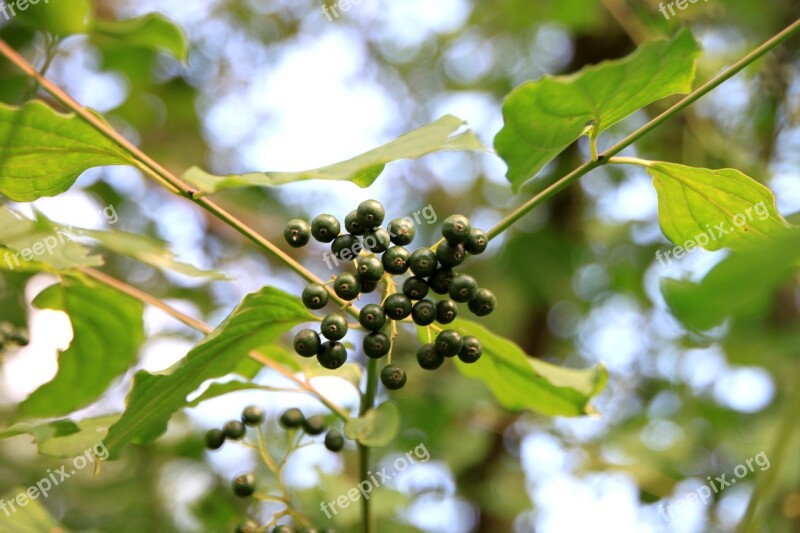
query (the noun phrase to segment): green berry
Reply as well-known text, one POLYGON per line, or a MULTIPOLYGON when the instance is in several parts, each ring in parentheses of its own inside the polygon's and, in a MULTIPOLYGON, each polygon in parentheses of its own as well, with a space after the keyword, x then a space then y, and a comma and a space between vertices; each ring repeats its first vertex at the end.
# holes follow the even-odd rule
POLYGON ((359 222, 367 229, 375 228, 381 225, 385 217, 385 210, 383 205, 376 200, 367 200, 359 204, 356 211, 359 222))
POLYGON ((380 280, 384 273, 384 267, 380 259, 373 255, 367 256, 359 256, 357 260, 356 273, 360 282, 369 281, 376 281, 380 280))
POLYGON ((281 416, 279 420, 280 425, 286 429, 295 429, 301 426, 305 418, 301 411, 297 408, 290 408, 284 412, 281 416))
POLYGON ((311 283, 304 288, 301 296, 304 304, 308 309, 317 310, 326 306, 328 302, 329 296, 328 290, 324 285, 317 283, 311 283))
POLYGON ((321 332, 324 337, 332 341, 337 341, 343 338, 347 334, 348 328, 346 317, 341 313, 331 313, 323 318, 321 325, 321 332))
POLYGON ((326 430, 327 426, 323 417, 318 415, 316 415, 306 418, 303 424, 303 428, 306 433, 310 435, 318 435, 322 433, 326 430))
POLYGON ((303 329, 296 334, 293 341, 294 350, 299 355, 305 357, 312 357, 316 355, 320 348, 321 341, 319 336, 316 331, 309 329, 303 329))
POLYGON ((357 255, 361 245, 357 237, 349 234, 336 236, 331 245, 331 251, 336 258, 346 261, 354 260, 357 255))
POLYGON ((360 285, 356 276, 348 272, 343 272, 334 280, 334 291, 339 297, 345 300, 352 300, 356 298, 360 292, 360 285))
POLYGON ((388 249, 382 256, 382 263, 386 272, 395 275, 402 275, 408 270, 409 266, 410 254, 407 249, 402 246, 395 246, 388 249))
POLYGON ((386 316, 382 307, 376 304, 366 304, 361 310, 359 316, 359 323, 366 329, 372 331, 379 331, 384 325, 386 321, 386 316))
POLYGON ((437 246, 436 253, 436 258, 441 265, 448 268, 452 268, 461 264, 466 258, 466 253, 463 244, 452 244, 447 241, 441 243, 437 246))
POLYGON ((437 316, 436 320, 440 323, 445 325, 451 323, 458 316, 458 306, 453 300, 441 300, 436 304, 437 316))
POLYGON ((444 220, 442 227, 442 235, 450 244, 463 244, 468 240, 471 230, 471 226, 469 220, 464 215, 453 215, 444 220))
POLYGON ((437 352, 444 357, 452 357, 458 354, 464 346, 464 341, 461 335, 456 330, 444 330, 437 335, 434 346, 437 352))
POLYGON ((235 529, 234 533, 257 533, 259 527, 258 523, 248 519, 239 523, 235 529))
POLYGON ((387 365, 382 370, 380 376, 382 382, 387 389, 392 390, 397 390, 403 387, 406 383, 407 379, 406 372, 400 367, 393 365, 387 365))
POLYGON ((345 443, 345 439, 341 432, 337 430, 332 429, 326 434, 325 441, 325 445, 328 450, 335 452, 339 452, 343 448, 345 443))
POLYGON ((317 355, 317 359, 321 366, 327 369, 334 370, 339 368, 347 361, 347 351, 345 347, 342 343, 334 341, 329 341, 322 344, 319 352, 317 355))
POLYGON ((323 243, 330 243, 338 236, 341 231, 341 227, 339 222, 333 215, 327 214, 320 214, 313 219, 311 225, 311 233, 316 240, 323 243))
POLYGON ((224 444, 225 440, 225 435, 223 431, 219 429, 211 429, 206 433, 205 438, 205 447, 211 450, 216 450, 220 448, 224 444))
POLYGON ((435 321, 437 314, 437 309, 435 304, 430 300, 425 299, 416 302, 412 308, 412 318, 415 323, 420 326, 425 326, 429 325, 435 321))
POLYGON ((485 316, 493 312, 497 304, 497 299, 493 292, 485 288, 480 288, 475 292, 474 296, 468 303, 469 310, 474 314, 478 316, 485 316))
POLYGON ((236 496, 243 497, 249 497, 255 492, 256 482, 256 476, 252 473, 247 473, 238 476, 233 480, 232 485, 233 491, 236 496))
POLYGON ((447 294, 449 290, 451 282, 454 276, 454 272, 447 268, 443 268, 439 267, 433 275, 428 278, 428 285, 433 292, 440 295, 447 294))
POLYGON ((464 245, 467 252, 471 254, 476 255, 483 253, 488 246, 488 238, 483 230, 476 228, 472 228, 468 238, 464 245))
POLYGON ((375 228, 366 232, 362 240, 362 241, 367 249, 374 253, 382 253, 386 251, 391 244, 389 233, 384 228, 375 228))
POLYGON ((245 408, 242 413, 242 422, 246 425, 251 426, 255 426, 260 425, 264 421, 265 417, 265 413, 263 409, 259 407, 254 405, 250 405, 245 408))
POLYGON ((421 300, 428 294, 429 288, 427 281, 423 278, 417 276, 413 276, 406 279, 402 288, 404 294, 413 300, 421 300))
POLYGON ((306 221, 299 219, 294 219, 288 222, 284 230, 284 236, 288 244, 294 248, 298 248, 304 246, 309 242, 311 234, 311 227, 306 221))
POLYGON ((380 332, 376 331, 370 333, 364 337, 363 344, 363 348, 366 355, 371 358, 378 359, 388 354, 391 348, 391 342, 388 336, 380 332))
POLYGON ((463 336, 463 346, 458 354, 458 358, 465 363, 474 363, 481 357, 483 350, 482 344, 479 339, 473 336, 463 336))
POLYGON ((361 293, 365 294, 375 291, 378 285, 379 281, 361 281, 360 283, 361 293))
POLYGON ((437 262, 436 255, 430 248, 421 248, 414 251, 411 255, 409 261, 410 268, 415 275, 422 277, 427 277, 434 274, 437 268, 437 262))
POLYGON ((410 315, 412 308, 411 300, 403 294, 395 293, 388 296, 384 302, 383 307, 386 316, 394 320, 402 320, 410 315))
POLYGON ((417 352, 417 360, 421 368, 428 370, 435 370, 442 366, 445 360, 443 356, 438 353, 432 343, 427 343, 420 347, 417 352))
POLYGON ((283 525, 277 525, 272 531, 272 533, 293 533, 293 529, 289 526, 283 525))
POLYGON ((367 229, 362 223, 358 220, 356 211, 354 210, 346 214, 345 221, 345 229, 352 235, 363 235, 367 229))
POLYGON ((407 218, 399 218, 391 220, 387 228, 392 242, 397 245, 404 246, 409 244, 415 239, 415 227, 411 219, 407 218))
POLYGON ((472 300, 478 289, 477 281, 471 276, 459 273, 454 276, 449 289, 449 296, 453 301, 463 303, 472 300))
POLYGON ((244 437, 246 433, 246 429, 244 425, 241 421, 237 420, 232 420, 223 425, 223 432, 226 438, 232 440, 239 440, 244 437))

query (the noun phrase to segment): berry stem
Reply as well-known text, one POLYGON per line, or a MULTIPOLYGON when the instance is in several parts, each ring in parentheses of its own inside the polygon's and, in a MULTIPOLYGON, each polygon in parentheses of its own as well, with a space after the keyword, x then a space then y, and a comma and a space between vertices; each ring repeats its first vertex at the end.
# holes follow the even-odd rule
POLYGON ((587 161, 534 196, 505 217, 486 233, 490 241, 508 229, 525 215, 550 198, 594 169, 605 164, 609 158, 616 155, 707 94, 715 89, 763 56, 777 47, 800 31, 800 19, 798 19, 723 71, 699 87, 672 106, 633 132, 603 153, 598 155, 597 160, 587 161))
MULTIPOLYGON (((170 316, 186 325, 207 335, 213 331, 212 327, 199 320, 193 318, 170 306, 161 300, 122 281, 91 268, 81 268, 80 272, 87 276, 127 295, 161 310, 170 316)), ((271 369, 279 373, 296 384, 302 389, 316 398, 333 413, 344 421, 350 420, 348 414, 344 409, 328 399, 323 395, 310 383, 300 379, 280 364, 257 351, 251 351, 248 356, 271 369)))

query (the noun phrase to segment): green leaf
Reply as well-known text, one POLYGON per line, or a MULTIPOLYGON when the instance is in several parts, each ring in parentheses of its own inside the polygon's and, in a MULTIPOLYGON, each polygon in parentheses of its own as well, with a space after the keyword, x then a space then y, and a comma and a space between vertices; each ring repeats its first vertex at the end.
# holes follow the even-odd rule
POLYGON ((79 229, 78 233, 92 238, 100 242, 102 246, 115 252, 135 259, 159 269, 168 270, 192 277, 207 277, 214 280, 229 280, 224 274, 215 270, 202 270, 188 264, 176 261, 173 254, 168 248, 168 244, 164 242, 145 235, 113 231, 102 231, 79 229))
POLYGON ((503 104, 504 127, 495 138, 495 149, 508 165, 507 176, 516 194, 528 179, 534 176, 549 162, 591 128, 600 133, 646 105, 673 94, 690 92, 695 73, 695 63, 700 51, 689 31, 683 30, 671 40, 646 43, 628 57, 586 68, 575 74, 564 76, 547 76, 537 81, 524 84, 514 90, 503 104))
POLYGON ((250 351, 271 344, 282 334, 299 323, 314 320, 314 316, 305 308, 300 299, 272 287, 265 287, 258 292, 248 295, 227 318, 224 322, 189 352, 187 356, 165 371, 157 373, 141 371, 136 374, 123 416, 111 429, 105 442, 112 455, 116 456, 123 447, 132 442, 146 442, 155 439, 165 431, 169 420, 174 413, 187 406, 187 395, 196 390, 207 380, 221 377, 233 372, 250 351))
MULTIPOLYGON (((517 344, 496 334, 476 323, 458 318, 449 327, 458 331, 463 335, 471 335, 480 339, 484 349, 482 357, 474 364, 465 364, 455 359, 456 366, 463 375, 485 382, 502 407, 512 410, 529 410, 552 416, 577 416, 596 413, 590 403, 591 399, 603 390, 608 377, 605 368, 601 365, 591 369, 579 370, 561 367, 528 356, 517 344)), ((421 338, 427 338, 424 328, 419 328, 421 338)))
POLYGON ((79 432, 80 430, 79 426, 71 420, 57 420, 51 422, 35 424, 29 423, 18 423, 7 429, 0 431, 0 439, 4 439, 26 434, 32 434, 36 443, 41 443, 51 438, 64 437, 79 432))
POLYGON ((0 103, 0 192, 12 200, 20 202, 29 202, 45 196, 55 196, 69 189, 81 173, 90 168, 108 165, 122 165, 133 164, 128 154, 81 119, 75 115, 58 113, 40 101, 30 101, 21 108, 0 103))
POLYGON ((719 324, 728 316, 745 317, 764 316, 772 301, 776 288, 796 271, 800 255, 800 229, 792 228, 776 239, 744 252, 731 255, 717 265, 698 284, 687 280, 666 279, 662 281, 662 293, 673 314, 691 329, 706 330, 719 324))
POLYGON ((252 186, 275 186, 300 181, 317 179, 326 180, 350 181, 361 187, 369 187, 382 172, 386 164, 401 159, 417 159, 425 155, 438 151, 484 151, 485 149, 475 135, 469 130, 459 132, 466 123, 455 116, 447 115, 432 123, 412 131, 384 145, 348 160, 320 168, 298 172, 255 172, 238 175, 217 176, 208 173, 197 167, 191 167, 182 178, 199 189, 200 193, 209 194, 228 188, 252 186))
POLYGON ((0 262, 0 268, 12 270, 44 270, 48 266, 58 270, 67 270, 80 267, 99 266, 103 264, 102 257, 95 255, 89 255, 89 249, 71 240, 67 229, 58 227, 42 219, 35 221, 26 218, 4 207, 0 207, 0 244, 10 250, 1 252, 3 256, 0 262))
POLYGON ((89 0, 39 0, 35 3, 29 0, 27 8, 23 11, 18 10, 19 3, 8 1, 3 3, 7 5, 7 9, 10 13, 13 6, 17 7, 15 20, 32 29, 61 36, 84 33, 90 25, 93 17, 92 7, 89 0))
POLYGON ((68 533, 68 530, 59 525, 57 521, 50 515, 48 511, 39 501, 43 495, 31 492, 31 494, 36 494, 36 499, 28 498, 26 494, 28 488, 17 486, 5 493, 0 501, 6 502, 6 508, 11 509, 12 500, 25 494, 26 502, 24 506, 14 503, 15 512, 7 511, 0 518, 0 533, 68 533))
POLYGON ((253 383, 238 381, 231 381, 223 383, 213 383, 199 396, 186 404, 186 407, 196 407, 201 403, 233 392, 258 390, 267 391, 275 390, 272 387, 260 385, 253 383))
POLYGON ((370 409, 360 418, 349 419, 344 427, 344 432, 347 438, 357 441, 364 446, 373 447, 385 446, 391 442, 397 434, 400 428, 400 414, 397 405, 391 402, 384 402, 376 408, 370 409))
POLYGON ((92 34, 119 40, 128 45, 167 52, 177 59, 185 63, 188 57, 188 43, 185 34, 177 24, 161 14, 152 13, 138 18, 123 20, 96 20, 92 28, 92 34))
POLYGON ((646 167, 653 180, 658 196, 658 206, 660 224, 665 235, 672 242, 688 249, 698 246, 711 251, 726 247, 738 251, 750 249, 777 235, 784 233, 790 225, 777 211, 774 195, 768 188, 737 170, 730 169, 712 170, 662 162, 648 162, 646 167), (696 244, 687 246, 691 242, 696 244))
POLYGON ((73 338, 69 348, 60 354, 58 359, 59 367, 55 378, 34 391, 19 407, 20 414, 27 417, 54 417, 68 414, 93 402, 105 391, 115 378, 121 375, 136 361, 139 347, 144 338, 143 304, 115 290, 102 286, 88 286, 72 283, 48 287, 35 298, 34 303, 37 308, 64 311, 69 316, 73 331, 73 338))

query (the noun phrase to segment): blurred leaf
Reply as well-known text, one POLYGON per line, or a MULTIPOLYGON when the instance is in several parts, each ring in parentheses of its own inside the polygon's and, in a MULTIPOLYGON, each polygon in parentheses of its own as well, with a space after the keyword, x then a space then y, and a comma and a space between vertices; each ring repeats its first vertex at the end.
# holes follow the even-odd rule
POLYGON ((44 263, 58 270, 66 270, 80 267, 99 266, 104 263, 99 255, 89 255, 89 250, 82 245, 70 240, 68 230, 56 226, 48 221, 41 220, 33 221, 3 207, 0 207, 0 245, 7 247, 10 251, 7 255, 4 251, 0 269, 41 271, 44 263), (32 261, 24 261, 26 255, 31 257, 32 261), (27 249, 24 256, 19 253, 27 249))
POLYGON ((9 2, 4 2, 10 11, 13 5, 17 6, 15 20, 32 29, 57 35, 64 36, 86 32, 91 23, 93 16, 92 6, 88 0, 71 0, 67 1, 51 0, 40 0, 36 3, 29 1, 25 11, 18 10, 19 3, 9 2))
POLYGON ((21 415, 27 417, 54 417, 64 415, 89 404, 95 400, 106 390, 113 380, 125 372, 137 359, 138 349, 144 338, 143 307, 142 303, 115 290, 101 286, 92 287, 72 283, 49 286, 34 299, 34 305, 40 309, 49 309, 63 311, 69 316, 73 332, 73 338, 68 349, 60 353, 58 359, 58 371, 53 380, 34 391, 19 407, 21 415))
POLYGON ((157 268, 171 271, 191 277, 207 277, 214 280, 230 280, 223 274, 215 270, 201 270, 189 264, 176 261, 167 243, 145 235, 128 233, 116 231, 107 231, 85 230, 77 230, 80 235, 85 235, 98 241, 105 247, 117 253, 133 258, 157 268))
POLYGON ((217 176, 208 173, 197 167, 190 168, 183 176, 184 181, 196 186, 202 194, 212 193, 229 188, 252 186, 274 186, 298 181, 318 179, 329 180, 350 181, 362 187, 369 187, 382 172, 386 164, 400 159, 417 159, 425 155, 439 151, 484 151, 485 149, 475 135, 469 130, 459 132, 466 123, 455 116, 447 115, 432 123, 407 133, 388 143, 351 159, 320 168, 298 172, 255 172, 238 175, 217 176))
POLYGON ((77 116, 58 113, 40 101, 30 101, 21 108, 0 103, 0 192, 16 202, 29 202, 45 196, 55 196, 69 189, 81 173, 90 168, 108 165, 126 165, 132 162, 128 154, 77 116))
MULTIPOLYGON (((577 416, 595 413, 590 403, 591 399, 602 391, 607 381, 607 370, 601 365, 591 369, 581 370, 561 367, 529 356, 516 344, 471 321, 458 319, 449 326, 464 335, 471 335, 480 339, 484 349, 482 357, 474 364, 465 364, 455 359, 457 369, 466 376, 486 383, 500 404, 509 410, 529 410, 552 416, 577 416)), ((420 335, 428 335, 420 328, 420 335)))
POLYGON ((57 436, 39 441, 39 453, 48 456, 64 458, 69 458, 78 456, 89 450, 96 451, 101 459, 105 456, 105 451, 102 447, 102 442, 109 429, 119 418, 121 414, 115 414, 86 419, 77 422, 80 431, 67 435, 57 436))
POLYGON ((600 133, 641 108, 672 94, 689 92, 695 75, 695 63, 700 51, 690 32, 684 29, 672 39, 646 43, 628 57, 586 68, 574 74, 563 76, 547 76, 537 81, 525 83, 510 93, 503 105, 504 126, 495 139, 495 149, 508 165, 507 176, 514 192, 518 193, 522 185, 573 142, 588 132, 589 125, 600 133))
POLYGON ((3 439, 18 436, 27 433, 33 435, 36 442, 39 443, 51 438, 66 436, 79 432, 81 430, 76 423, 71 420, 66 419, 43 423, 34 424, 30 423, 19 423, 14 425, 7 429, 0 431, 0 439, 3 439))
MULTIPOLYGON (((24 506, 17 504, 5 503, 6 509, 13 505, 15 512, 5 511, 0 519, 0 533, 68 533, 68 530, 60 526, 39 501, 42 495, 37 492, 37 499, 31 499, 26 495, 27 502, 24 506)), ((12 489, 4 495, 0 501, 10 502, 18 496, 26 494, 27 488, 19 486, 12 489)))
POLYGON ((384 402, 376 408, 369 409, 362 417, 348 420, 344 428, 344 433, 349 439, 358 441, 362 445, 370 447, 380 447, 389 444, 397 434, 400 428, 400 414, 397 405, 391 402, 384 402))
POLYGON ((792 228, 779 238, 747 251, 731 255, 716 266, 698 284, 687 280, 666 279, 662 280, 662 293, 673 314, 690 328, 705 330, 720 324, 728 315, 741 317, 756 316, 766 311, 776 288, 796 271, 800 254, 800 230, 792 228))
POLYGON ((738 251, 752 248, 770 238, 786 231, 789 225, 777 211, 774 195, 768 188, 737 170, 730 169, 712 170, 662 162, 649 162, 647 168, 658 194, 659 220, 665 236, 674 243, 683 246, 691 241, 708 250, 717 250, 725 246, 738 251), (701 236, 704 243, 697 242, 701 236))
POLYGON ((159 13, 151 13, 144 16, 132 19, 120 20, 95 20, 92 30, 94 34, 121 40, 128 45, 167 52, 177 59, 185 63, 188 57, 188 44, 185 34, 177 24, 159 13))
POLYGON ((295 325, 315 319, 298 298, 271 287, 265 287, 258 292, 247 295, 237 308, 217 328, 190 351, 188 355, 170 368, 158 373, 138 372, 135 376, 126 409, 121 418, 111 429, 105 442, 112 455, 116 456, 123 447, 132 442, 147 442, 153 440, 165 431, 169 420, 174 413, 187 406, 187 396, 207 380, 222 377, 234 371, 239 363, 252 350, 271 343, 295 325))

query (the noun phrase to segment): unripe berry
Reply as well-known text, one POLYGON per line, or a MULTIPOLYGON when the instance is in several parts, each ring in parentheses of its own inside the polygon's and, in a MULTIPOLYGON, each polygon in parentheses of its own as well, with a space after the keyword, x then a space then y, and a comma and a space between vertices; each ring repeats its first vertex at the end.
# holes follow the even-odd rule
POLYGON ((402 320, 410 315, 412 308, 411 300, 403 294, 396 293, 388 296, 384 302, 383 308, 386 316, 394 320, 402 320))
POLYGON ((436 320, 443 325, 450 324, 458 316, 458 306, 453 300, 441 300, 436 304, 437 314, 436 320))
POLYGON ((265 417, 265 413, 263 409, 259 407, 254 405, 250 405, 245 408, 242 413, 242 421, 245 425, 252 426, 256 426, 260 424, 264 421, 265 417))
POLYGON ((485 316, 493 312, 497 305, 497 299, 493 292, 485 288, 480 288, 475 293, 472 299, 469 301, 468 306, 472 313, 478 316, 485 316))
POLYGON ((409 260, 409 264, 412 271, 416 276, 427 277, 434 274, 438 266, 437 262, 436 255, 430 248, 420 248, 413 252, 409 260))
POLYGON ((304 246, 309 242, 311 234, 311 227, 306 221, 299 219, 294 219, 288 222, 284 230, 284 236, 288 244, 294 248, 298 248, 304 246))
POLYGON ((367 229, 363 225, 358 219, 355 209, 346 215, 345 220, 345 230, 347 231, 352 235, 358 236, 359 235, 363 235, 367 229))
POLYGON ((435 321, 437 314, 436 304, 429 300, 421 300, 416 302, 412 308, 412 318, 415 323, 420 326, 425 326, 429 325, 435 321))
POLYGON ((443 295, 448 293, 452 280, 455 274, 451 269, 439 267, 433 275, 428 278, 428 284, 431 290, 437 294, 443 295))
POLYGON ((306 433, 313 436, 318 435, 324 432, 327 426, 325 422, 324 418, 318 415, 314 415, 305 419, 303 424, 303 428, 306 433))
POLYGON ((329 299, 329 295, 328 291, 324 285, 317 283, 311 283, 303 289, 301 297, 305 306, 309 309, 316 310, 323 308, 327 305, 329 299))
POLYGON ((407 249, 401 246, 395 246, 388 249, 382 256, 382 263, 386 272, 395 275, 400 275, 405 273, 409 267, 410 254, 407 249))
POLYGON ((343 449, 345 443, 345 439, 341 432, 333 429, 326 434, 325 441, 325 445, 327 449, 334 452, 338 452, 343 449))
POLYGON ((317 355, 317 359, 321 366, 327 369, 334 370, 339 368, 347 361, 347 351, 345 347, 342 343, 334 341, 329 341, 322 344, 319 352, 317 355))
POLYGON ((328 340, 337 341, 343 338, 347 334, 348 328, 346 317, 341 313, 331 313, 323 318, 321 325, 321 332, 328 340))
POLYGON ((388 354, 391 348, 391 341, 388 336, 380 332, 376 331, 370 333, 364 337, 363 346, 364 351, 367 356, 374 359, 378 359, 388 354))
POLYGON ((338 236, 341 230, 340 223, 333 215, 327 214, 320 214, 313 219, 311 225, 311 232, 315 239, 324 243, 330 243, 338 236))
POLYGON ((366 329, 372 331, 379 331, 384 325, 386 321, 386 316, 382 307, 376 304, 368 304, 362 308, 359 315, 359 323, 366 329))
POLYGON ((397 390, 403 387, 406 383, 407 379, 406 372, 400 367, 393 365, 387 365, 382 370, 380 376, 382 382, 387 389, 392 390, 397 390))
POLYGON ((223 432, 226 438, 232 440, 239 440, 244 437, 246 433, 246 429, 244 425, 241 421, 237 420, 233 420, 226 423, 223 427, 223 432))
POLYGON ((479 339, 473 336, 463 336, 463 346, 458 354, 458 358, 465 363, 474 363, 480 358, 483 352, 483 348, 479 339))
POLYGON ((367 200, 361 203, 360 203, 356 210, 357 218, 364 228, 368 230, 379 226, 382 224, 385 217, 385 210, 383 205, 376 200, 367 200))
POLYGON ((472 228, 468 238, 464 245, 467 252, 471 254, 476 255, 483 253, 488 246, 488 237, 482 229, 472 228))
POLYGON ((397 245, 404 246, 409 244, 414 240, 416 228, 410 218, 398 218, 391 221, 388 226, 388 231, 390 235, 392 242, 397 245))
POLYGON ((365 281, 376 281, 380 280, 384 273, 384 267, 380 259, 373 255, 361 256, 357 258, 356 272, 359 279, 362 283, 365 281))
POLYGON ((459 273, 454 276, 449 289, 449 296, 453 301, 462 303, 470 301, 475 295, 478 289, 477 281, 471 276, 459 273))
POLYGON ((358 279, 352 274, 348 272, 340 273, 334 282, 334 291, 339 297, 345 300, 352 300, 356 298, 360 292, 360 285, 358 279))
POLYGON ((296 408, 290 408, 283 413, 280 418, 279 422, 282 427, 286 429, 295 429, 301 426, 305 418, 301 411, 296 408))
POLYGON ((444 330, 437 335, 434 345, 437 352, 444 357, 452 357, 458 354, 463 347, 464 343, 462 336, 456 330, 444 330))
POLYGON ((236 477, 232 483, 232 488, 235 495, 241 497, 249 497, 255 492, 256 478, 253 473, 247 473, 236 477))
POLYGON ((403 284, 403 293, 412 300, 421 300, 427 295, 429 288, 425 279, 418 276, 414 276, 407 278, 403 284))
POLYGON ((463 244, 452 244, 447 241, 441 243, 437 246, 436 253, 436 258, 441 265, 448 268, 452 268, 460 265, 466 258, 466 253, 463 244))
POLYGON ((210 450, 216 450, 220 448, 224 444, 225 440, 225 435, 223 431, 219 429, 211 429, 206 433, 205 438, 205 446, 210 450))
POLYGON ((321 343, 320 338, 316 331, 309 329, 303 329, 296 334, 293 341, 293 345, 296 353, 301 356, 306 357, 313 357, 318 353, 321 343))
POLYGON ((426 370, 435 370, 442 366, 445 360, 443 356, 438 353, 432 343, 427 343, 419 348, 416 355, 420 367, 426 370))
POLYGON ((442 227, 442 235, 450 244, 463 244, 468 240, 471 229, 470 221, 464 215, 453 215, 444 220, 442 227))

